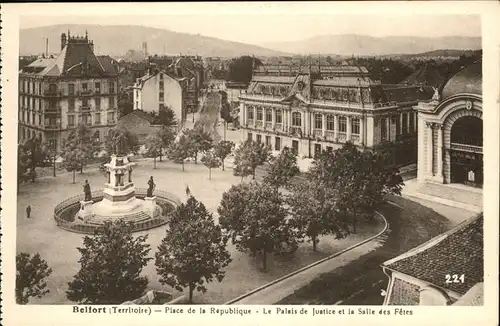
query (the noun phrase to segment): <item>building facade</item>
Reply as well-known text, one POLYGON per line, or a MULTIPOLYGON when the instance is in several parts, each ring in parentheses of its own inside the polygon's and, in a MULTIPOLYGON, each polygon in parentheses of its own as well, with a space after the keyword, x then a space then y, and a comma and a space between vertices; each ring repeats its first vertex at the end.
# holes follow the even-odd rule
POLYGON ((138 79, 134 86, 134 110, 141 110, 147 112, 155 112, 157 113, 162 109, 167 107, 173 110, 176 119, 180 124, 185 121, 187 112, 186 107, 186 87, 187 87, 185 79, 177 79, 170 76, 163 71, 151 71, 145 76, 138 79))
POLYGON ((366 68, 357 66, 299 67, 294 68, 276 67, 267 68, 261 66, 255 72, 246 92, 240 96, 240 120, 243 140, 250 139, 263 142, 271 146, 273 150, 280 150, 285 146, 295 149, 302 156, 311 157, 322 151, 336 149, 349 141, 362 148, 374 148, 386 141, 398 144, 399 156, 410 162, 399 162, 403 164, 416 163, 416 150, 417 116, 412 107, 420 100, 429 99, 433 94, 427 87, 397 85, 383 85, 370 79, 366 68))
POLYGON ((59 152, 64 141, 75 127, 80 124, 84 124, 91 128, 93 136, 96 141, 103 141, 108 131, 116 125, 117 105, 118 75, 112 60, 109 56, 95 56, 94 51, 94 43, 87 37, 71 37, 69 30, 67 36, 64 32, 61 36, 61 53, 56 57, 40 58, 19 70, 19 122, 18 133, 20 141, 31 138, 39 138, 44 142, 50 143, 59 152))
POLYGON ((441 91, 434 96, 433 100, 419 103, 415 108, 418 112, 418 127, 419 131, 418 146, 418 181, 423 182, 429 182, 441 184, 459 183, 475 187, 482 187, 484 178, 483 173, 483 137, 482 108, 482 61, 478 62, 464 69, 449 79, 441 91))

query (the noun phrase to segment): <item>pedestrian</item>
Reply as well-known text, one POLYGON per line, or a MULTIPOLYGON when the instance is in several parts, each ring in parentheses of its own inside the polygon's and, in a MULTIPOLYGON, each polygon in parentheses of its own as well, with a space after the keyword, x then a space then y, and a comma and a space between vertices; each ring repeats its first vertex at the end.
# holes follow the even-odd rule
POLYGON ((26 208, 26 215, 29 220, 31 213, 31 207, 29 204, 26 208))

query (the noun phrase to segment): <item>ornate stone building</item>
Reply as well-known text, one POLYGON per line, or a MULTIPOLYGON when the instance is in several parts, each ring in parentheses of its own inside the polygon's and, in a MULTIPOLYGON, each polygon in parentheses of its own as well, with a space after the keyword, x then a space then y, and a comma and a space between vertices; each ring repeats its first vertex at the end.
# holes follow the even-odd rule
POLYGON ((433 100, 419 103, 415 108, 418 112, 418 181, 427 182, 443 184, 458 183, 476 187, 482 187, 483 181, 483 148, 482 97, 482 62, 480 61, 467 67, 448 80, 440 93, 437 89, 433 100))
POLYGON ((334 66, 298 67, 294 68, 278 66, 273 68, 260 67, 255 72, 246 93, 240 96, 240 122, 242 127, 243 139, 251 139, 264 142, 271 146, 273 150, 280 150, 285 146, 293 148, 302 156, 312 157, 315 153, 340 147, 349 140, 361 148, 373 148, 386 141, 397 143, 397 157, 404 159, 398 164, 416 163, 416 143, 417 121, 416 113, 413 108, 419 101, 432 98, 432 89, 423 86, 383 85, 369 78, 367 68, 355 66, 334 66))
POLYGON ((108 56, 95 56, 94 51, 94 43, 87 37, 71 37, 69 30, 67 36, 64 32, 61 36, 61 53, 56 57, 40 58, 19 70, 19 128, 18 133, 20 141, 31 138, 39 138, 45 142, 49 142, 59 151, 63 142, 78 124, 84 124, 90 127, 94 138, 98 141, 103 141, 108 131, 116 125, 118 74, 112 59, 108 56))

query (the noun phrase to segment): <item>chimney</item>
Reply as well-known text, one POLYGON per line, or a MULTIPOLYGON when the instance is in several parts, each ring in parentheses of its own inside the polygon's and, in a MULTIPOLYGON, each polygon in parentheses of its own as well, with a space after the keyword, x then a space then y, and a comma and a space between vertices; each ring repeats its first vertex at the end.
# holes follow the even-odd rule
POLYGON ((67 38, 65 33, 62 33, 61 36, 61 50, 63 50, 67 43, 67 38))

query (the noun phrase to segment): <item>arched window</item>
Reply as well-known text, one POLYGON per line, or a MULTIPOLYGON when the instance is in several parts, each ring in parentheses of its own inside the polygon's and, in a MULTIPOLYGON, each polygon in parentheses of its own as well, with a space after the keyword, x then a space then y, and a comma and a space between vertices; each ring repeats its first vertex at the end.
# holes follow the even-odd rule
POLYGON ((452 127, 451 132, 451 143, 464 144, 466 145, 481 146, 483 145, 483 126, 482 119, 476 117, 470 116, 464 116, 455 121, 452 127))

